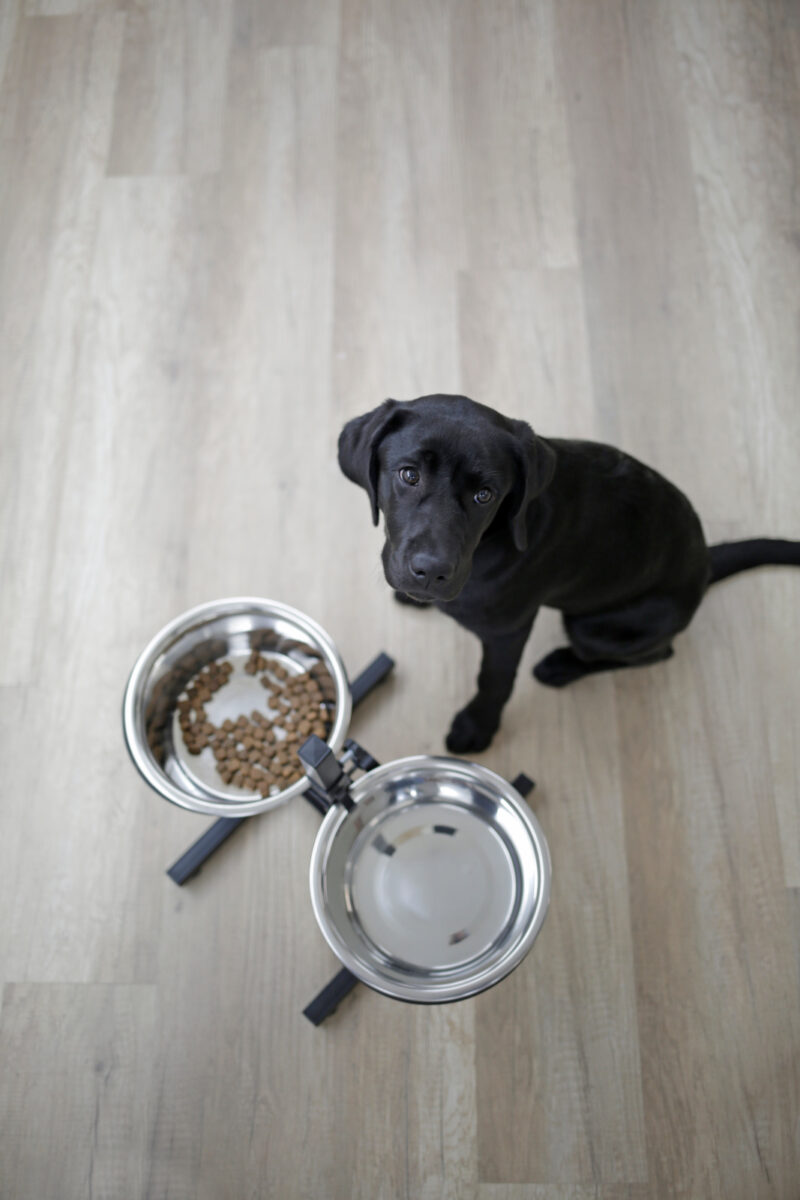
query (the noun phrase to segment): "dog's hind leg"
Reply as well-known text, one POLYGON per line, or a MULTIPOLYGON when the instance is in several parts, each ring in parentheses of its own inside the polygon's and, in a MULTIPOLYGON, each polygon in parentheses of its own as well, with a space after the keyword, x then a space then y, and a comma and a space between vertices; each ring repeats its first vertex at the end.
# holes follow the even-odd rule
POLYGON ((563 687, 587 675, 627 667, 651 665, 669 658, 675 653, 670 645, 662 650, 631 661, 609 660, 600 660, 588 663, 579 658, 573 649, 566 647, 558 648, 547 655, 536 664, 532 673, 539 682, 551 687, 563 687))
POLYGON ((590 674, 627 667, 650 665, 667 659, 673 655, 672 638, 688 624, 694 609, 680 604, 670 596, 651 595, 613 610, 577 616, 564 615, 564 623, 572 646, 558 648, 537 663, 533 670, 536 680, 548 686, 561 687, 590 674))

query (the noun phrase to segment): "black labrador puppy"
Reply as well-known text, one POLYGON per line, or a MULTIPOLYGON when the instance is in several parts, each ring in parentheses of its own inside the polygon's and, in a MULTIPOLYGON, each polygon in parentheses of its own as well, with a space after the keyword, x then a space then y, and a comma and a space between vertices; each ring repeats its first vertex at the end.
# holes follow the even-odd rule
POLYGON ((386 579, 403 602, 433 604, 480 638, 483 652, 476 694, 454 718, 445 743, 452 753, 478 752, 489 746, 513 687, 518 664, 540 605, 561 609, 569 645, 551 652, 534 667, 534 676, 544 684, 560 687, 596 671, 657 663, 673 655, 672 639, 689 624, 710 583, 741 570, 767 563, 800 564, 800 543, 764 538, 707 547, 699 518, 683 493, 656 471, 614 447, 593 442, 540 437, 524 421, 510 419, 463 396, 429 395, 405 403, 390 399, 371 412, 347 422, 339 438, 339 463, 346 477, 368 490, 374 525, 384 513, 386 537, 382 558, 386 579))

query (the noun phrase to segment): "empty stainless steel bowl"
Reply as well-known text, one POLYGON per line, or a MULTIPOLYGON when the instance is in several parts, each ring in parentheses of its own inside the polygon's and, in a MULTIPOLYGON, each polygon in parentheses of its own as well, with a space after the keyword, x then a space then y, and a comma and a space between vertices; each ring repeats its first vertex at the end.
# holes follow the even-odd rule
POLYGON ((223 783, 210 748, 195 756, 188 753, 183 739, 175 706, 191 679, 209 662, 225 658, 235 667, 228 683, 205 706, 214 725, 264 707, 264 692, 255 677, 244 672, 244 665, 254 649, 283 665, 291 675, 322 665, 335 688, 333 724, 326 742, 336 754, 343 746, 351 716, 351 694, 344 666, 332 639, 315 621, 292 607, 269 599, 236 597, 199 605, 167 624, 152 640, 134 664, 123 700, 123 728, 130 756, 146 782, 164 798, 184 808, 214 816, 245 817, 281 805, 309 786, 305 776, 281 791, 266 797, 223 783))
POLYGON ((538 822, 511 784, 483 766, 444 757, 416 756, 394 761, 373 770, 351 785, 352 809, 336 804, 326 816, 314 844, 310 868, 310 887, 314 912, 324 937, 341 962, 359 979, 380 992, 400 1000, 434 1003, 466 998, 492 986, 514 969, 529 951, 541 927, 549 904, 551 869, 547 844, 538 822))

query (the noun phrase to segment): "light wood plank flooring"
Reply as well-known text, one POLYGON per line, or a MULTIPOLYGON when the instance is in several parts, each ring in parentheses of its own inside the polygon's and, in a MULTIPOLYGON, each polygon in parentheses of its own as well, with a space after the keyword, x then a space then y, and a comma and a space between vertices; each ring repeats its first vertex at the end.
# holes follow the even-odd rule
POLYGON ((537 622, 500 735, 480 760, 509 777, 526 770, 555 865, 551 911, 532 955, 495 990, 458 1006, 406 1007, 359 987, 320 1030, 300 1012, 337 967, 312 918, 306 869, 319 818, 304 802, 249 822, 182 892, 163 870, 210 822, 166 805, 139 780, 124 751, 118 709, 137 652, 163 623, 194 603, 234 593, 273 596, 309 612, 334 636, 352 675, 382 648, 397 658, 396 674, 355 716, 351 731, 380 759, 441 750, 450 717, 471 693, 478 643, 438 614, 400 609, 384 582, 366 498, 339 474, 334 450, 341 423, 386 398, 461 391, 549 434, 613 441, 663 471, 693 498, 711 540, 757 534, 800 537, 800 7, 791 0, 89 0, 5 0, 0 7, 0 680, 0 1194, 4 1200, 440 1200, 798 1200, 800 1180, 800 572, 766 568, 715 587, 668 663, 549 692, 530 678, 532 663, 563 639, 554 612, 537 622))

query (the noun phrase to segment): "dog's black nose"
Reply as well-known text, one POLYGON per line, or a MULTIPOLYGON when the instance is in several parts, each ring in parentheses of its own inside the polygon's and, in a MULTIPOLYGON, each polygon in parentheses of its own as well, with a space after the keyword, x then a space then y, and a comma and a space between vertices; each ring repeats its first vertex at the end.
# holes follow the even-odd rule
POLYGON ((450 581, 454 572, 453 566, 445 560, 439 559, 428 553, 419 552, 413 555, 409 562, 411 571, 416 580, 427 584, 438 583, 445 583, 450 581))

